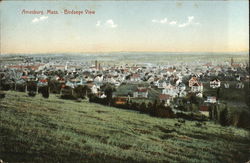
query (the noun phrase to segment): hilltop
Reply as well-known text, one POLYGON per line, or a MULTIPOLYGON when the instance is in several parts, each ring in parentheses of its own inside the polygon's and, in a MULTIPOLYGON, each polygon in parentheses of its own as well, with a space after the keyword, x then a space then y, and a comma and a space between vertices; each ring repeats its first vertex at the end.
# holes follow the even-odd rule
POLYGON ((249 131, 244 130, 231 127, 223 127, 212 122, 208 122, 202 127, 197 127, 195 121, 187 121, 180 127, 175 127, 176 119, 163 119, 154 117, 134 111, 123 110, 119 109, 86 102, 79 102, 68 100, 62 100, 52 93, 47 100, 39 95, 35 97, 29 97, 24 93, 8 91, 5 98, 0 100, 0 139, 1 144, 0 153, 0 159, 9 162, 102 162, 109 162, 168 162, 243 162, 250 159, 250 142, 249 131))

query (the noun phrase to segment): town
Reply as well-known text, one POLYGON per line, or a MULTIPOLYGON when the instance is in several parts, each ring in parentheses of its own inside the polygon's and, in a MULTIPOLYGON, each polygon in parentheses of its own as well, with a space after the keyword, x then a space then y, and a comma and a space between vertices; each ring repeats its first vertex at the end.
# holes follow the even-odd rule
MULTIPOLYGON (((191 119, 201 120, 210 119, 222 121, 220 117, 215 113, 214 109, 231 107, 246 108, 250 106, 248 100, 249 82, 249 65, 247 60, 239 62, 232 57, 228 60, 215 63, 205 60, 201 62, 193 64, 184 64, 176 62, 175 64, 157 64, 129 63, 117 62, 112 65, 111 62, 95 60, 94 57, 84 61, 72 57, 50 56, 16 56, 14 57, 2 57, 0 71, 0 85, 1 90, 10 90, 26 92, 31 96, 41 93, 48 98, 50 93, 58 94, 60 98, 101 103, 107 105, 151 113, 156 116, 163 117, 187 117, 187 115, 192 115, 191 119), (167 113, 153 113, 146 110, 154 104, 159 104, 167 113)), ((226 124, 229 122, 220 122, 226 124)))

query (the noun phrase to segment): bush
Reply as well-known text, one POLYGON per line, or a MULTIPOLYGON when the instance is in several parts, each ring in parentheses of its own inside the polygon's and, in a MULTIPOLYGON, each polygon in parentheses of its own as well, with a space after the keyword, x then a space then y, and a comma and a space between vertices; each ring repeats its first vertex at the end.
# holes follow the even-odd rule
POLYGON ((43 86, 45 87, 42 87, 38 90, 43 94, 41 95, 45 98, 49 98, 49 87, 47 86, 43 86))
POLYGON ((250 113, 246 111, 242 111, 240 114, 240 115, 237 127, 246 128, 244 129, 249 129, 250 131, 250 113))
POLYGON ((27 82, 27 90, 31 92, 35 92, 37 88, 37 85, 35 81, 31 81, 27 82))
POLYGON ((230 119, 231 119, 230 115, 229 110, 230 109, 226 108, 222 111, 221 110, 220 119, 220 124, 223 126, 229 126, 231 123, 230 119))
POLYGON ((157 108, 155 111, 155 116, 163 118, 173 118, 174 116, 174 114, 171 108, 170 107, 167 107, 163 108, 157 108))
POLYGON ((67 99, 74 100, 76 99, 74 96, 70 95, 61 95, 62 100, 63 99, 67 99))
POLYGON ((28 94, 30 97, 35 97, 36 96, 36 92, 32 91, 29 91, 28 94))
POLYGON ((5 98, 6 94, 4 92, 0 92, 0 99, 1 99, 5 98))

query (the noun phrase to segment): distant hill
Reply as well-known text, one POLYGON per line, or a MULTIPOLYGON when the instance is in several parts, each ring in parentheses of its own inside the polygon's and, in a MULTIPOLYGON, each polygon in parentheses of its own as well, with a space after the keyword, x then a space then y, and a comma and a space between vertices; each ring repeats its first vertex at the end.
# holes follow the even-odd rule
POLYGON ((164 119, 152 117, 132 111, 128 111, 86 102, 79 102, 59 99, 56 95, 51 94, 49 99, 44 99, 40 94, 35 97, 28 97, 26 93, 12 92, 6 92, 6 97, 0 100, 0 159, 7 162, 200 162, 245 162, 250 160, 250 153, 249 149, 250 143, 249 132, 245 130, 228 127, 223 127, 208 121, 203 127, 197 127, 196 122, 187 121, 179 127, 175 127, 176 119, 164 119))

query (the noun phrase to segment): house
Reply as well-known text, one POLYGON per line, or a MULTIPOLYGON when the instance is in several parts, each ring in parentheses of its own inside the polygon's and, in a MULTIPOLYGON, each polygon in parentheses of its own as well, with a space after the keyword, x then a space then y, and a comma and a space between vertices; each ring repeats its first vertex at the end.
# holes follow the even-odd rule
POLYGON ((191 92, 197 93, 198 92, 202 92, 203 90, 203 84, 201 82, 197 82, 192 85, 191 86, 191 92))
POLYGON ((99 98, 103 98, 101 99, 108 97, 103 93, 101 94, 100 94, 99 98))
POLYGON ((49 85, 48 84, 48 80, 46 79, 40 79, 37 84, 37 87, 41 87, 49 85))
POLYGON ((92 83, 90 83, 86 85, 92 90, 90 91, 94 94, 98 94, 98 89, 100 89, 99 86, 96 85, 92 83))
POLYGON ((230 87, 229 83, 224 83, 224 87, 227 88, 229 88, 230 87))
POLYGON ((17 80, 16 83, 18 85, 22 85, 26 84, 26 80, 22 78, 21 78, 17 80))
POLYGON ((152 76, 148 78, 147 82, 150 83, 154 82, 154 77, 152 76))
POLYGON ((140 75, 138 74, 132 74, 130 77, 130 81, 135 82, 141 81, 140 80, 140 75))
POLYGON ((182 79, 183 78, 179 77, 175 80, 175 84, 176 86, 180 84, 181 84, 182 80, 182 79))
POLYGON ((121 75, 121 74, 117 77, 117 81, 122 82, 125 80, 125 75, 121 75))
POLYGON ((170 104, 173 100, 173 96, 165 94, 160 94, 159 97, 160 102, 165 101, 165 106, 169 106, 170 104))
POLYGON ((205 116, 208 117, 209 117, 209 107, 207 106, 200 106, 199 109, 200 113, 205 116))
POLYGON ((47 79, 49 77, 43 74, 42 75, 38 75, 37 78, 40 79, 47 79))
POLYGON ((214 79, 210 81, 210 87, 213 88, 218 88, 222 85, 221 84, 220 80, 216 79, 214 79))
POLYGON ((35 76, 33 75, 28 75, 28 81, 36 81, 37 80, 35 76))
POLYGON ((240 75, 236 75, 236 77, 235 77, 237 81, 241 81, 241 76, 240 75))
POLYGON ((112 83, 112 84, 116 83, 116 80, 111 76, 110 76, 106 78, 106 82, 108 83, 112 83))
POLYGON ((112 83, 117 87, 118 87, 122 84, 118 81, 114 82, 116 83, 112 83))
POLYGON ((79 85, 84 85, 85 83, 82 78, 73 78, 75 79, 71 79, 70 82, 74 84, 75 87, 79 85))
POLYGON ((50 80, 54 80, 57 81, 61 78, 57 75, 53 76, 52 76, 50 80))
POLYGON ((167 84, 164 80, 160 80, 158 83, 158 88, 166 88, 167 84))
POLYGON ((177 88, 180 92, 185 91, 186 87, 184 83, 179 83, 177 86, 177 88))
POLYGON ((144 87, 137 87, 136 91, 133 92, 133 97, 138 98, 148 98, 148 89, 144 87))
POLYGON ((162 94, 169 95, 173 97, 177 97, 178 95, 178 93, 176 89, 173 88, 175 87, 170 87, 172 88, 166 88, 162 90, 162 94))
POLYGON ((198 81, 197 77, 192 77, 189 81, 189 87, 191 87, 196 83, 198 83, 198 81))
POLYGON ((203 97, 203 93, 202 92, 198 92, 194 94, 197 95, 195 96, 202 98, 203 97))
POLYGON ((28 76, 24 75, 26 76, 21 76, 21 80, 22 78, 23 80, 28 81, 28 76))
POLYGON ((68 81, 65 83, 65 87, 75 88, 73 87, 75 87, 74 83, 70 82, 72 81, 68 81))
POLYGON ((214 96, 208 96, 206 101, 203 102, 207 103, 216 103, 216 97, 214 96))
POLYGON ((244 83, 240 82, 239 81, 236 85, 236 89, 237 88, 239 89, 244 88, 244 83))
POLYGON ((156 77, 155 76, 154 80, 153 84, 155 84, 153 85, 158 87, 159 86, 160 78, 156 77))
POLYGON ((94 78, 94 82, 97 82, 102 83, 103 81, 103 76, 97 76, 94 78))
POLYGON ((114 100, 115 100, 115 104, 126 104, 128 100, 128 97, 115 97, 114 100))

